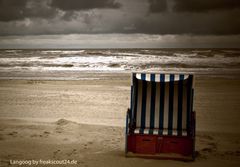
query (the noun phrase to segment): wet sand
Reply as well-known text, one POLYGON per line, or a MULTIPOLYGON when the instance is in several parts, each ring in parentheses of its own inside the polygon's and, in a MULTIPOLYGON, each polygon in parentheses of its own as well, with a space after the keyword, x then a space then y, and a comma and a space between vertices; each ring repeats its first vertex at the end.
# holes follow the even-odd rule
POLYGON ((194 162, 183 162, 167 160, 158 160, 135 158, 126 158, 124 155, 124 137, 125 115, 126 110, 129 106, 130 86, 130 81, 129 76, 122 76, 118 78, 113 78, 109 77, 104 79, 96 80, 68 81, 6 80, 0 80, 0 166, 15 166, 9 164, 11 160, 61 160, 68 159, 77 161, 77 165, 57 165, 60 166, 110 166, 137 166, 141 167, 150 166, 240 166, 240 95, 240 78, 228 79, 221 77, 197 77, 195 84, 195 109, 197 113, 197 132, 196 143, 197 157, 194 162))

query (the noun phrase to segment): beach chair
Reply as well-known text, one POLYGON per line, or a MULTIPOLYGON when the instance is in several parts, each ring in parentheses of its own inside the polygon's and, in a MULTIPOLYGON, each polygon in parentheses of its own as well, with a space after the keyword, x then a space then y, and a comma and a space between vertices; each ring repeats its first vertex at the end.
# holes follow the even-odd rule
POLYGON ((148 157, 166 159, 182 160, 186 161, 190 160, 194 160, 195 146, 195 113, 193 110, 193 97, 194 93, 193 84, 193 75, 179 74, 164 74, 142 73, 133 73, 132 76, 130 109, 128 109, 126 121, 126 156, 133 156, 148 157))

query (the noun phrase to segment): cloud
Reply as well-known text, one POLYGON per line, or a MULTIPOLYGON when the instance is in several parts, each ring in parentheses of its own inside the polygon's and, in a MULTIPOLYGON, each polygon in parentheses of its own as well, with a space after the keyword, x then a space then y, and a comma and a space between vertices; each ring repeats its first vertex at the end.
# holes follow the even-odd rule
POLYGON ((17 20, 22 20, 26 18, 51 18, 55 16, 59 12, 55 9, 49 8, 48 3, 51 1, 47 0, 0 0, 0 21, 5 21, 5 22, 17 20))
POLYGON ((114 0, 0 0, 0 21, 6 22, 19 20, 23 20, 27 18, 39 18, 50 19, 55 17, 62 13, 63 13, 62 18, 67 20, 71 20, 71 17, 75 18, 76 14, 73 12, 76 11, 87 10, 99 8, 99 9, 112 8, 114 9, 122 7, 120 6, 122 5, 114 0))
POLYGON ((178 12, 204 12, 218 10, 227 10, 240 9, 240 1, 238 0, 174 0, 175 2, 174 10, 178 12))
POLYGON ((7 21, 20 19, 24 17, 23 10, 24 10, 26 5, 28 1, 29 0, 20 0, 22 1, 16 0, 0 0, 0 20, 3 21, 7 21))
POLYGON ((51 5, 52 7, 60 9, 65 11, 74 10, 86 10, 98 8, 120 8, 121 6, 121 4, 117 2, 114 1, 116 0, 52 0, 51 5))
POLYGON ((235 10, 231 11, 227 11, 208 13, 171 13, 157 14, 151 15, 147 18, 143 18, 142 20, 137 22, 137 29, 139 32, 151 34, 187 34, 210 35, 227 35, 240 34, 240 21, 239 23, 240 10, 235 10))
POLYGON ((224 11, 225 12, 203 13, 169 13, 159 14, 157 13, 145 16, 145 13, 137 13, 132 14, 131 12, 127 13, 120 10, 106 11, 108 10, 95 10, 89 11, 74 12, 68 16, 65 15, 64 20, 61 15, 53 19, 40 19, 42 18, 27 19, 11 22, 0 22, 0 36, 9 35, 27 35, 60 34, 98 34, 119 33, 130 34, 134 33, 153 34, 185 34, 208 35, 227 35, 240 34, 240 23, 239 21, 240 11, 235 10, 230 12, 224 11))
POLYGON ((228 10, 240 9, 240 1, 238 0, 149 0, 149 11, 152 13, 159 13, 164 12, 168 9, 170 8, 172 12, 207 12, 211 11, 228 10))
POLYGON ((167 10, 167 0, 149 0, 149 8, 150 12, 155 13, 159 12, 163 12, 167 10))
MULTIPOLYGON (((109 34, 113 33, 132 34, 136 33, 147 34, 158 34, 162 35, 171 34, 175 35, 179 34, 198 35, 227 35, 240 34, 240 23, 239 21, 240 11, 237 7, 229 7, 233 0, 228 0, 230 4, 226 3, 226 11, 209 5, 217 3, 216 0, 199 2, 201 0, 191 0, 198 4, 202 3, 209 4, 208 9, 202 7, 201 12, 192 11, 195 8, 192 3, 189 4, 193 9, 189 9, 185 8, 180 10, 180 4, 181 2, 183 7, 188 0, 122 0, 67 0, 0 0, 0 36, 15 35, 40 35, 63 34, 109 34), (121 2, 121 7, 118 9, 119 5, 121 2), (202 12, 207 9, 208 12, 202 12)), ((219 0, 219 2, 223 2, 223 0, 219 0)))

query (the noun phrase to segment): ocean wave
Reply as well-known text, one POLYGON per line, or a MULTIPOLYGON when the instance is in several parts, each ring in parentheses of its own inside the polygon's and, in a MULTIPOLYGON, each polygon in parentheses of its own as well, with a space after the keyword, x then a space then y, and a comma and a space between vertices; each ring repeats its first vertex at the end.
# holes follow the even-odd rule
POLYGON ((54 76, 55 73, 59 72, 64 76, 66 75, 66 71, 69 73, 73 73, 77 74, 77 71, 106 72, 120 72, 143 71, 186 71, 203 72, 207 73, 216 72, 222 73, 224 70, 229 72, 232 70, 233 72, 240 71, 240 55, 235 52, 225 52, 222 50, 210 49, 206 50, 190 49, 126 49, 99 49, 89 50, 23 50, 20 52, 5 52, 5 50, 0 50, 0 74, 9 75, 34 75, 42 72, 51 74, 54 76))
POLYGON ((227 50, 220 50, 225 53, 236 54, 240 54, 240 49, 231 50, 229 49, 227 50))
POLYGON ((179 57, 159 56, 150 56, 140 57, 108 56, 110 57, 102 56, 95 56, 87 57, 83 56, 69 57, 57 57, 49 59, 47 58, 34 57, 28 58, 0 58, 0 67, 8 67, 6 66, 12 67, 16 66, 25 67, 29 66, 29 67, 33 66, 54 67, 74 67, 92 65, 101 67, 102 66, 114 67, 119 67, 125 65, 127 69, 129 65, 130 66, 139 66, 143 65, 148 66, 164 66, 186 67, 184 68, 193 67, 217 67, 215 68, 223 67, 221 68, 227 67, 231 67, 232 65, 237 66, 234 64, 240 64, 240 59, 237 57, 226 57, 223 55, 215 55, 212 57, 205 58, 178 56, 179 57))
POLYGON ((58 53, 65 54, 76 54, 83 53, 86 51, 84 50, 43 50, 45 51, 41 51, 41 53, 46 54, 54 54, 58 53))
POLYGON ((195 57, 199 54, 195 53, 174 53, 173 55, 177 57, 195 57))
POLYGON ((208 53, 212 52, 212 50, 208 50, 204 49, 202 50, 192 50, 193 53, 208 53))
POLYGON ((11 53, 22 52, 24 50, 15 49, 13 50, 5 50, 6 53, 11 53))

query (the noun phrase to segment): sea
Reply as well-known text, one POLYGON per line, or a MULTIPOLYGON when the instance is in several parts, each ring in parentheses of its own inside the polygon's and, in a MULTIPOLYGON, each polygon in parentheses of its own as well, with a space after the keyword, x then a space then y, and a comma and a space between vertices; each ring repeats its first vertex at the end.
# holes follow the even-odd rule
POLYGON ((231 77, 240 77, 240 49, 63 49, 25 49, 15 50, 8 49, 4 50, 0 50, 0 79, 33 79, 64 80, 98 79, 105 74, 129 74, 133 72, 145 72, 168 73, 190 73, 198 75, 220 76, 231 77))

